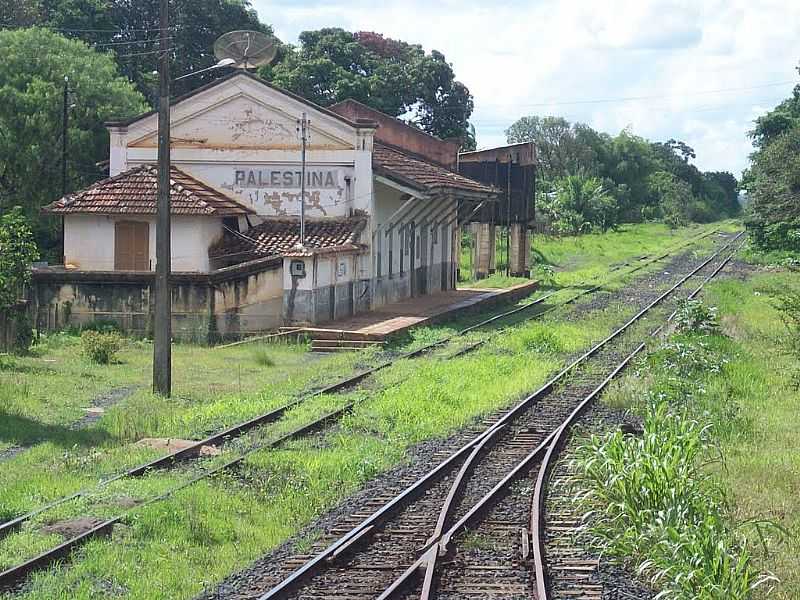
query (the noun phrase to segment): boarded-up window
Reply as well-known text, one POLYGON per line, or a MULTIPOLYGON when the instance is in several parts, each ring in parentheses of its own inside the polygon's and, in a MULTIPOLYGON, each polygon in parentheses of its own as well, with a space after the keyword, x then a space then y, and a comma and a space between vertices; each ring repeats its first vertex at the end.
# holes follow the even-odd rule
POLYGON ((123 221, 115 223, 115 270, 131 270, 146 271, 150 270, 149 251, 149 223, 140 221, 123 221))

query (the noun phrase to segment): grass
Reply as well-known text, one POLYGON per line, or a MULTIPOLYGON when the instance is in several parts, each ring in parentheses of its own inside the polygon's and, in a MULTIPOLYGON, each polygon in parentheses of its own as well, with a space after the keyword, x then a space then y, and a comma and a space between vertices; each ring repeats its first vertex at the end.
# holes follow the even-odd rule
MULTIPOLYGON (((607 276, 609 269, 646 255, 651 255, 678 244, 702 233, 716 229, 727 232, 738 230, 741 226, 737 221, 726 221, 709 225, 694 225, 686 228, 672 229, 660 223, 627 224, 614 231, 562 237, 539 235, 534 236, 532 243, 534 260, 532 278, 540 280, 545 287, 561 287, 578 284, 590 279, 607 276)), ((529 281, 523 278, 505 276, 505 265, 498 263, 496 272, 485 279, 476 281, 471 279, 471 260, 470 249, 465 244, 462 248, 460 270, 464 286, 493 288, 506 287, 529 281)), ((498 240, 497 258, 503 257, 504 247, 500 248, 498 240)), ((709 248, 711 242, 699 243, 698 249, 709 248)))
MULTIPOLYGON (((300 529, 313 518, 362 486, 367 480, 404 460, 407 449, 421 440, 445 436, 537 387, 574 352, 602 336, 625 316, 615 307, 598 314, 581 327, 567 321, 533 322, 514 329, 473 354, 454 360, 402 361, 378 374, 371 396, 360 392, 315 399, 316 406, 302 405, 290 413, 273 435, 352 399, 356 407, 335 430, 321 437, 296 441, 277 451, 253 451, 239 471, 195 486, 169 500, 136 511, 116 539, 94 541, 83 548, 71 567, 36 573, 24 598, 93 598, 98 586, 124 590, 127 598, 164 598, 191 597, 204 586, 243 566, 300 529), (137 576, 141 569, 153 574, 149 578, 137 576), (170 565, 164 563, 165 551, 169 553, 170 565)), ((149 497, 184 479, 186 475, 170 471, 170 476, 153 474, 132 490, 128 483, 63 512, 59 518, 90 514, 104 514, 115 507, 109 497, 149 497)), ((50 515, 0 543, 0 565, 9 564, 50 542, 37 528, 54 517, 50 515)))
MULTIPOLYGON (((95 540, 83 547, 69 564, 34 574, 22 599, 91 598, 121 595, 130 598, 188 598, 275 547, 378 474, 404 462, 411 447, 420 441, 445 437, 482 416, 508 405, 542 384, 572 354, 591 345, 632 313, 632 307, 616 304, 574 323, 555 310, 545 320, 523 323, 498 335, 476 352, 450 361, 441 361, 457 344, 423 360, 403 360, 371 377, 364 390, 312 399, 292 409, 278 422, 226 446, 223 455, 167 472, 156 472, 135 481, 122 480, 39 517, 0 543, 0 569, 27 557, 53 541, 40 531, 41 525, 63 518, 116 515, 124 499, 146 500, 178 486, 198 471, 249 451, 241 469, 205 481, 175 494, 169 500, 133 510, 111 540, 95 540), (278 450, 257 450, 261 444, 351 401, 355 408, 329 433, 287 444, 278 450)), ((11 517, 160 453, 133 443, 141 437, 197 437, 290 401, 305 389, 331 382, 380 359, 376 351, 312 358, 304 346, 266 344, 213 349, 181 344, 173 349, 175 396, 167 401, 148 392, 152 346, 145 342, 127 342, 116 365, 95 366, 79 356, 76 337, 58 335, 43 339, 31 357, 4 358, 0 370, 0 443, 29 446, 25 452, 3 463, 0 472, 0 519, 11 517), (101 395, 129 386, 133 391, 84 431, 69 429, 101 395)), ((429 343, 485 317, 485 313, 414 331, 391 349, 399 351, 429 343)), ((608 257, 592 257, 582 249, 583 259, 565 260, 564 279, 571 267, 599 273, 608 257)), ((698 233, 693 229, 647 242, 654 252, 698 233)), ((486 335, 474 332, 457 343, 462 344, 486 335)), ((312 544, 313 533, 297 541, 301 546, 312 544)), ((636 235, 648 239, 652 233, 644 227, 636 235)))
MULTIPOLYGON (((707 573, 715 564, 720 578, 725 574, 739 577, 720 581, 721 596, 705 591, 697 596, 686 595, 677 597, 765 597, 787 600, 800 597, 800 562, 797 551, 800 528, 800 496, 797 491, 800 474, 797 416, 800 411, 800 394, 797 375, 800 369, 798 358, 789 351, 788 333, 776 308, 778 298, 788 291, 800 292, 797 275, 782 270, 757 274, 748 280, 730 279, 717 281, 706 287, 705 303, 717 307, 723 333, 701 336, 674 335, 633 374, 620 381, 607 396, 607 402, 618 407, 627 407, 653 416, 645 399, 669 401, 672 411, 685 423, 693 421, 710 426, 708 444, 700 456, 690 457, 686 440, 678 444, 684 464, 694 470, 687 482, 674 477, 670 489, 695 491, 710 521, 692 529, 697 535, 688 535, 675 544, 669 567, 674 570, 677 563, 715 551, 723 550, 717 563, 707 559, 700 563, 707 573), (756 573, 774 573, 781 583, 767 582, 751 594, 731 582, 752 582, 756 573)), ((662 547, 676 542, 665 532, 662 547)), ((659 450, 665 451, 670 442, 662 439, 659 450)), ((666 428, 660 427, 651 434, 659 437, 666 428)), ((636 501, 638 515, 643 504, 636 501)), ((636 557, 639 550, 631 549, 630 554, 636 557)), ((703 580, 695 573, 693 581, 703 580)))

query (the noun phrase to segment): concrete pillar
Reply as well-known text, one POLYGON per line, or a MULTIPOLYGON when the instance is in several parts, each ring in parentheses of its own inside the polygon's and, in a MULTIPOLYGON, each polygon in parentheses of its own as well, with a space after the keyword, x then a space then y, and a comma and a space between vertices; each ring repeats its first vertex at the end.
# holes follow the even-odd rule
POLYGON ((495 227, 487 223, 472 223, 472 229, 474 238, 473 261, 476 279, 481 279, 485 278, 494 271, 495 261, 495 227))
POLYGON ((528 229, 522 224, 516 223, 512 223, 510 229, 510 247, 509 268, 511 276, 526 277, 530 276, 531 257, 530 236, 528 229))

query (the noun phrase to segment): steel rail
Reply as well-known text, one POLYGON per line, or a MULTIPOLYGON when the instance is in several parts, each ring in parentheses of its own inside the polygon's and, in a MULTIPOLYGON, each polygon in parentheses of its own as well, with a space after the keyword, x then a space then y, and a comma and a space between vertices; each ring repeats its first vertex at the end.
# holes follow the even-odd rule
MULTIPOLYGON (((75 547, 92 538, 109 533, 114 525, 122 521, 131 513, 155 502, 161 501, 195 483, 239 464, 248 456, 257 451, 277 447, 286 441, 305 434, 339 418, 353 408, 355 403, 351 402, 309 423, 303 425, 266 444, 258 444, 236 457, 212 469, 203 472, 164 493, 103 522, 90 530, 72 538, 59 545, 21 564, 0 573, 0 589, 14 585, 34 570, 44 567, 65 556, 75 547)), ((389 361, 319 390, 306 397, 210 436, 190 446, 119 474, 92 488, 86 488, 5 523, 0 526, 0 537, 33 517, 70 500, 80 497, 125 477, 142 475, 149 470, 190 456, 198 451, 201 446, 210 445, 276 419, 289 409, 309 398, 348 387, 395 361, 389 361)), ((502 428, 502 420, 473 441, 475 447, 466 465, 470 465, 486 442, 502 428)), ((473 330, 474 326, 452 336, 402 355, 394 360, 416 356, 457 336, 473 330)), ((433 540, 444 525, 446 510, 440 519, 441 525, 434 534, 433 540)), ((478 326, 496 321, 496 316, 481 322, 478 326)), ((458 492, 456 487, 450 492, 451 499, 458 492)), ((459 478, 460 483, 466 472, 463 468, 459 478)), ((520 309, 513 309, 510 314, 518 313, 520 309)))
MULTIPOLYGON (((439 533, 439 540, 433 545, 429 542, 423 549, 423 555, 399 577, 379 596, 377 600, 389 600, 405 590, 411 583, 419 578, 421 569, 426 568, 419 600, 430 600, 434 593, 434 580, 438 558, 447 554, 449 543, 453 536, 465 529, 473 521, 505 490, 515 481, 530 470, 535 462, 544 454, 538 474, 533 507, 539 506, 542 501, 542 481, 548 471, 552 454, 567 430, 586 408, 629 364, 645 347, 647 343, 642 342, 618 364, 610 374, 588 395, 579 403, 566 419, 541 442, 526 457, 486 494, 455 524, 446 533, 441 534, 441 516, 431 540, 439 533)), ((742 246, 740 245, 712 271, 698 287, 686 297, 692 299, 725 267, 742 246)), ((535 560, 538 600, 547 600, 546 591, 540 583, 545 581, 540 561, 535 560)), ((445 501, 441 514, 449 514, 455 494, 454 490, 462 485, 461 475, 466 469, 466 463, 445 501)), ((534 550, 541 544, 536 518, 532 513, 531 526, 534 550)), ((668 295, 698 272, 698 268, 683 279, 665 294, 668 295)), ((480 447, 477 446, 468 460, 473 459, 489 438, 485 438, 480 447)), ((712 259, 737 240, 743 234, 739 234, 719 251, 712 259)), ((641 316, 666 296, 662 296, 641 312, 641 316)), ((654 338, 663 328, 664 323, 649 334, 654 338)), ((670 323, 677 313, 675 309, 665 322, 670 323)), ((543 552, 539 551, 534 556, 540 558, 543 552)), ((700 268, 706 266, 710 260, 702 264, 700 268)), ((471 470, 475 465, 469 464, 471 470)))
MULTIPOLYGON (((566 432, 588 402, 583 402, 558 429, 552 434, 547 443, 547 449, 538 473, 531 505, 530 529, 534 554, 534 566, 536 585, 537 600, 549 600, 547 572, 544 556, 544 541, 542 536, 544 525, 544 505, 548 475, 552 471, 553 458, 564 440, 566 432)), ((712 279, 729 263, 742 247, 741 243, 708 275, 698 287, 686 297, 690 300, 695 298, 712 279)), ((677 309, 669 315, 664 323, 655 329, 649 334, 649 338, 655 338, 677 315, 677 309)), ((633 358, 646 347, 646 342, 642 342, 630 356, 628 360, 633 358)), ((731 241, 734 242, 743 235, 743 231, 731 241)))
MULTIPOLYGON (((669 256, 676 251, 695 243, 711 235, 718 230, 714 230, 702 234, 661 255, 649 259, 637 265, 632 269, 626 271, 621 275, 630 275, 644 268, 669 256)), ((463 334, 499 319, 503 319, 528 309, 542 302, 560 291, 556 290, 530 303, 488 319, 477 326, 472 326, 458 333, 463 334)), ((535 319, 560 307, 571 304, 583 297, 597 291, 615 278, 611 278, 593 286, 580 291, 579 293, 563 302, 548 308, 536 314, 535 319)), ((448 356, 448 358, 454 358, 469 353, 487 343, 488 339, 483 339, 470 344, 448 356)), ((628 262, 616 269, 631 265, 628 262)), ((578 286, 569 286, 573 288, 578 286)))
POLYGON ((375 530, 409 502, 423 493, 431 485, 437 482, 458 463, 468 452, 477 456, 477 447, 484 445, 486 436, 492 436, 502 427, 510 423, 537 401, 546 396, 570 373, 622 334, 655 306, 661 302, 712 261, 743 234, 740 233, 710 256, 630 319, 622 326, 573 361, 535 392, 524 399, 506 413, 497 421, 447 458, 433 469, 327 547, 311 558, 257 600, 270 600, 281 597, 301 584, 303 580, 312 575, 320 568, 375 530))
MULTIPOLYGON (((103 480, 89 487, 83 488, 0 524, 0 539, 17 530, 26 522, 39 515, 68 502, 83 497, 121 479, 143 475, 149 471, 171 465, 178 461, 198 456, 202 447, 216 445, 242 435, 256 428, 276 421, 291 409, 312 398, 325 394, 333 393, 356 385, 368 377, 400 360, 413 358, 446 344, 458 337, 480 328, 528 309, 539 304, 556 293, 552 292, 530 303, 491 317, 451 335, 412 351, 403 354, 301 397, 287 404, 215 433, 186 447, 142 464, 103 480)), ((662 259, 674 252, 709 236, 718 230, 712 230, 695 237, 671 250, 636 267, 625 274, 631 274, 652 263, 662 259)), ((474 349, 487 341, 483 340, 447 357, 449 359, 454 358, 474 349)), ((563 304, 567 304, 584 295, 600 288, 603 284, 599 284, 563 304)), ((555 308, 554 307, 530 317, 535 319, 555 308)))

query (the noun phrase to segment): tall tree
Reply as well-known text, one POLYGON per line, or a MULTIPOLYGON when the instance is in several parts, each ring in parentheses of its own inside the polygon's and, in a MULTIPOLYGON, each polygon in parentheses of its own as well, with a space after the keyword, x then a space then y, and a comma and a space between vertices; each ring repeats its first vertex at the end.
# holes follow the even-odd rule
MULTIPOLYGON (((33 23, 59 30, 66 36, 80 39, 101 50, 114 52, 122 74, 128 77, 147 98, 154 102, 156 79, 152 74, 157 68, 159 13, 159 0, 20 0, 28 8, 18 19, 17 27, 33 23), (25 18, 26 13, 36 15, 35 19, 25 18)), ((260 21, 248 0, 170 0, 171 29, 170 40, 173 50, 173 71, 176 76, 209 67, 216 62, 212 50, 214 41, 222 34, 237 29, 256 30, 271 34, 271 28, 260 21)), ((179 95, 220 75, 214 71, 174 82, 173 92, 179 95)), ((0 0, 13 3, 18 0, 0 0)))
POLYGON ((776 137, 754 154, 749 185, 751 200, 748 226, 757 244, 767 249, 778 249, 800 251, 800 126, 795 126, 776 137))
POLYGON ((372 32, 349 32, 336 27, 300 33, 300 47, 285 46, 276 64, 262 69, 261 75, 276 84, 324 106, 351 98, 393 116, 406 118, 428 133, 444 138, 457 137, 467 141, 466 146, 473 144, 468 121, 473 109, 473 99, 467 87, 457 81, 451 65, 440 52, 426 53, 421 46, 391 39, 372 32))
POLYGON ((103 124, 110 117, 136 114, 146 109, 144 99, 126 78, 120 75, 112 56, 94 51, 81 41, 71 40, 45 29, 32 28, 22 30, 0 31, 0 127, 0 211, 16 204, 23 206, 34 226, 40 246, 45 250, 55 245, 53 226, 39 217, 39 208, 61 196, 61 142, 64 77, 69 77, 70 102, 68 180, 70 190, 97 179, 101 175, 95 164, 108 158, 108 134, 103 124))

